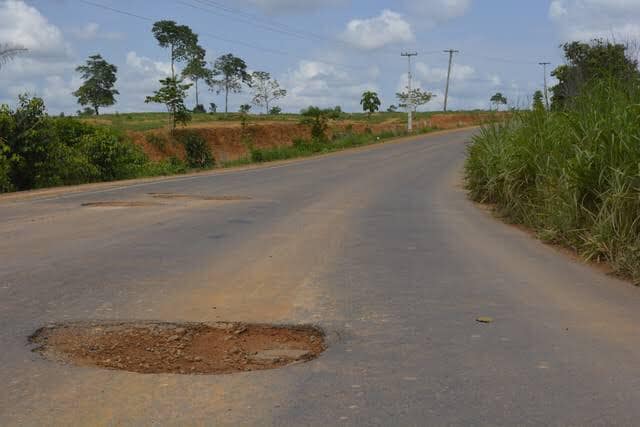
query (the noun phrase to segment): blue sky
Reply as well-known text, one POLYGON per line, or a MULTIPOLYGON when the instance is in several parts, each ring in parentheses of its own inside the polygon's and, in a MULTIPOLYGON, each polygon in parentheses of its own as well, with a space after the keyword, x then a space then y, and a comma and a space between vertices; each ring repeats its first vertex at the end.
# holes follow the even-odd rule
MULTIPOLYGON (((0 43, 21 44, 30 51, 0 69, 0 103, 14 104, 18 93, 28 92, 44 98, 50 112, 75 112, 79 107, 71 93, 81 83, 74 68, 92 54, 98 53, 119 67, 117 88, 121 91, 117 105, 107 110, 119 112, 161 110, 160 106, 144 104, 144 98, 152 92, 169 70, 168 52, 158 47, 150 31, 152 22, 90 5, 95 3, 153 20, 170 19, 189 26, 197 32, 211 62, 219 55, 231 52, 245 59, 250 69, 270 72, 290 94, 278 103, 285 111, 296 111, 308 105, 330 106, 341 105, 346 111, 358 111, 361 91, 378 90, 385 108, 396 101, 393 95, 406 84, 406 60, 399 56, 404 49, 420 52, 414 63, 414 76, 417 85, 438 95, 424 110, 442 109, 448 55, 441 51, 452 47, 461 51, 455 58, 450 103, 450 109, 488 108, 490 95, 502 91, 513 104, 527 104, 534 90, 542 88, 543 73, 538 61, 549 61, 555 66, 563 62, 559 46, 563 41, 601 37, 627 40, 640 38, 640 0, 400 0, 394 1, 306 0, 42 0, 0 0, 0 43)), ((250 90, 230 98, 231 111, 250 100, 250 90)), ((222 104, 222 97, 203 88, 200 102, 222 104)))

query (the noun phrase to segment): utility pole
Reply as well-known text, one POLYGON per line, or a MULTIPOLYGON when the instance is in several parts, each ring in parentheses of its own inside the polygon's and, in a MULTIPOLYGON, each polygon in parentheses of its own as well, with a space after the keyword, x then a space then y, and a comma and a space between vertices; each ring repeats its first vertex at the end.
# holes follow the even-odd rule
POLYGON ((450 84, 450 80, 452 68, 453 54, 460 52, 457 50, 450 49, 443 52, 448 53, 449 53, 449 61, 447 79, 445 92, 444 107, 444 112, 447 112, 448 100, 449 88, 450 84))
POLYGON ((546 108, 548 111, 550 108, 548 96, 547 79, 547 65, 551 65, 550 64, 549 62, 540 62, 539 65, 543 66, 544 74, 544 94, 545 98, 546 108))
POLYGON ((407 98, 408 120, 408 126, 407 128, 410 133, 412 130, 413 96, 412 93, 412 86, 411 88, 412 79, 411 56, 417 56, 417 52, 402 52, 400 56, 407 57, 408 61, 408 87, 407 98))

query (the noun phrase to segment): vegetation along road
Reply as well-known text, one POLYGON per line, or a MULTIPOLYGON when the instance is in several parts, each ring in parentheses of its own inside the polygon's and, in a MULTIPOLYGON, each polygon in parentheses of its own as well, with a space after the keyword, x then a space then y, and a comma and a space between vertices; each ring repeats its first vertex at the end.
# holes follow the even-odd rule
POLYGON ((517 229, 501 223, 467 199, 461 180, 466 146, 475 131, 463 130, 388 143, 289 163, 124 184, 39 192, 0 199, 0 380, 0 425, 147 425, 159 423, 173 425, 524 425, 633 424, 640 414, 637 362, 640 356, 639 314, 640 294, 634 287, 562 255, 517 229), (327 349, 316 359, 275 369, 220 375, 145 374, 59 362, 33 351, 27 337, 39 328, 54 323, 89 320, 232 321, 283 324, 318 324, 326 333, 327 349))

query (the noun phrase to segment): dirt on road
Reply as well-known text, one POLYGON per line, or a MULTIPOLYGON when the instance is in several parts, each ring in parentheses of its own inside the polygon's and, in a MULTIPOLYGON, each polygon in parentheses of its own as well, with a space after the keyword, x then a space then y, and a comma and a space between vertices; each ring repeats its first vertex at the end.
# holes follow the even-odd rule
POLYGON ((260 324, 228 323, 205 324, 193 323, 179 324, 175 323, 119 322, 115 323, 91 323, 54 325, 39 329, 31 338, 31 342, 37 344, 36 350, 50 360, 82 366, 91 366, 149 374, 165 373, 184 374, 218 374, 278 368, 290 364, 314 359, 325 350, 324 332, 312 326, 275 326, 260 324))

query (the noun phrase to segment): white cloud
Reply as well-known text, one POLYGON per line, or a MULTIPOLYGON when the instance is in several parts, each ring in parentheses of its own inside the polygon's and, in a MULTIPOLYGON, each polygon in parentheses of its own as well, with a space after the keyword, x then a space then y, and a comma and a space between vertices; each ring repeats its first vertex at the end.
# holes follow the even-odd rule
POLYGON ((564 42, 576 40, 587 41, 594 38, 615 39, 621 41, 630 41, 640 38, 640 1, 630 0, 553 0, 549 7, 549 17, 558 29, 564 42))
MULTIPOLYGON (((116 86, 121 95, 118 100, 118 104, 111 109, 122 111, 141 111, 145 98, 150 95, 161 86, 159 81, 171 75, 171 66, 169 62, 155 61, 147 57, 138 55, 135 51, 131 51, 126 54, 125 64, 119 69, 118 82, 116 86)), ((149 109, 158 110, 164 107, 152 104, 147 104, 143 109, 149 109)))
POLYGON ((374 49, 386 46, 386 45, 413 41, 415 37, 412 31, 411 26, 400 14, 389 10, 383 10, 379 16, 367 19, 354 19, 349 22, 345 31, 342 36, 345 41, 361 49, 374 49))
POLYGON ((90 22, 83 26, 83 27, 72 29, 71 32, 76 38, 83 40, 94 40, 98 39, 113 40, 120 40, 124 38, 124 34, 116 32, 104 32, 100 31, 100 25, 94 22, 90 22))
POLYGON ((270 14, 293 13, 307 12, 327 7, 334 7, 347 2, 347 0, 240 0, 240 2, 259 9, 270 14))
POLYGON ((288 91, 287 97, 282 102, 290 112, 313 105, 324 107, 331 107, 339 105, 346 110, 358 110, 361 93, 368 90, 378 91, 379 89, 375 83, 367 80, 373 80, 379 71, 375 66, 363 74, 362 72, 356 73, 349 71, 343 70, 338 67, 317 61, 304 60, 299 62, 298 67, 288 72, 284 77, 280 79, 283 85, 288 91))
POLYGON ((430 26, 435 25, 464 15, 470 8, 472 4, 472 0, 405 0, 406 7, 410 11, 412 15, 419 15, 420 21, 430 26))
POLYGON ((0 3, 0 40, 12 44, 19 45, 28 49, 30 58, 69 58, 71 54, 71 48, 64 40, 62 33, 59 28, 52 24, 35 8, 21 1, 13 0, 8 0, 0 3))

